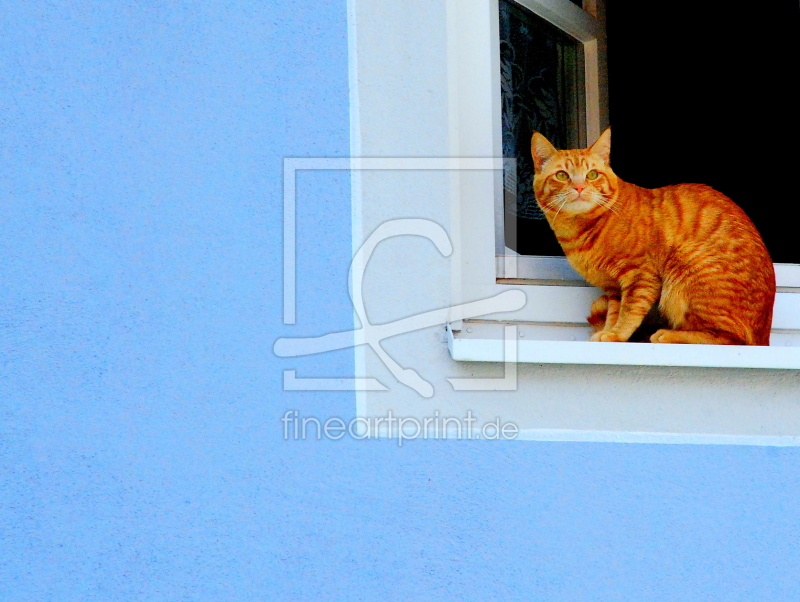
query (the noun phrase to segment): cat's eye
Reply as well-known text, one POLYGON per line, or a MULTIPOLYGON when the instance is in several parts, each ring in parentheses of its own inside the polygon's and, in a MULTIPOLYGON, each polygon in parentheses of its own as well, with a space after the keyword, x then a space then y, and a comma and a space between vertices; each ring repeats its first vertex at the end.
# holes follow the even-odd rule
POLYGON ((587 173, 586 179, 590 180, 594 180, 598 178, 599 176, 598 172, 596 170, 592 170, 587 173))
POLYGON ((563 170, 556 173, 555 176, 558 180, 563 181, 567 181, 569 178, 568 173, 564 171, 563 170))

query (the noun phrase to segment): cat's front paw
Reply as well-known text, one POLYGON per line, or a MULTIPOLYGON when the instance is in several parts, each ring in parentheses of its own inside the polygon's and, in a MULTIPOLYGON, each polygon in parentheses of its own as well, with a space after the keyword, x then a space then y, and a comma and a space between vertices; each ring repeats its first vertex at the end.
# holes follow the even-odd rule
POLYGON ((601 331, 595 333, 590 336, 590 341, 597 342, 625 342, 618 335, 610 331, 601 331))

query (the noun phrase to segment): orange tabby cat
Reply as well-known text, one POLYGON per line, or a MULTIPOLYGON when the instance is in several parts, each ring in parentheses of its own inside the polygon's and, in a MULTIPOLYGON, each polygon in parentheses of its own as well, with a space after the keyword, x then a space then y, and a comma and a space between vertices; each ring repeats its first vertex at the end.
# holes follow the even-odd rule
POLYGON ((589 321, 596 331, 590 340, 609 342, 627 341, 654 305, 671 328, 658 330, 650 339, 653 343, 687 343, 768 345, 775 293, 775 279, 772 261, 755 226, 740 208, 720 192, 702 184, 680 184, 649 190, 621 181, 609 167, 610 128, 588 149, 557 151, 541 133, 532 134, 532 155, 535 169, 534 186, 536 198, 572 266, 589 282, 606 292, 593 304, 589 321))

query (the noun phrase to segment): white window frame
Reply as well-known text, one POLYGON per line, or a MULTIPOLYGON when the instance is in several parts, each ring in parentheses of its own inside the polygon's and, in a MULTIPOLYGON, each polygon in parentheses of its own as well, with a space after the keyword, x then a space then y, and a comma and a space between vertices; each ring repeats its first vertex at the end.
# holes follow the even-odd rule
MULTIPOLYGON (((502 242, 503 205, 502 200, 502 172, 454 171, 451 175, 451 212, 455 253, 452 262, 453 302, 462 303, 492 296, 522 282, 498 282, 498 279, 524 279, 528 302, 525 307, 517 312, 491 315, 487 319, 529 322, 585 324, 586 308, 598 295, 563 261, 556 258, 543 264, 536 259, 508 255, 502 242), (534 280, 548 280, 547 285, 530 282, 534 280), (565 286, 548 286, 557 283, 565 286)), ((448 79, 450 126, 450 153, 452 157, 501 157, 501 114, 498 0, 478 0, 471 2, 448 0, 448 79)), ((605 92, 604 28, 601 21, 567 0, 521 0, 521 4, 582 43, 584 47, 586 98, 586 130, 588 139, 596 138, 607 121, 605 106, 600 101, 607 96, 605 92)), ((458 331, 461 324, 453 323, 453 330, 458 331)))
MULTIPOLYGON (((596 343, 570 346, 571 341, 587 341, 590 332, 586 320, 590 305, 601 292, 588 284, 568 265, 566 259, 519 256, 509 253, 503 242, 503 184, 501 171, 452 171, 451 176, 451 215, 453 227, 452 292, 454 305, 494 296, 515 287, 525 291, 528 303, 519 311, 494 314, 472 321, 453 320, 448 327, 451 356, 457 360, 480 361, 502 361, 502 325, 509 323, 520 325, 520 362, 780 368, 800 368, 800 265, 775 264, 778 286, 770 350, 736 347, 735 353, 721 346, 711 346, 596 343)), ((449 140, 451 157, 502 157, 502 146, 498 0, 448 0, 448 46, 449 140)), ((584 44, 587 140, 593 141, 607 125, 604 8, 601 0, 586 2, 584 11, 567 0, 514 0, 584 44)))
MULTIPOLYGON (((580 43, 582 51, 585 114, 581 116, 583 130, 586 134, 587 144, 593 142, 608 125, 606 40, 603 0, 586 2, 583 10, 571 2, 542 2, 538 0, 511 0, 547 21, 580 43)), ((498 279, 510 279, 541 280, 551 284, 555 281, 564 284, 585 285, 583 278, 573 270, 564 257, 555 257, 520 255, 505 245, 504 218, 504 195, 500 193, 495 195, 496 266, 498 279)), ((494 48, 493 65, 497 75, 500 71, 499 40, 499 27, 494 27, 492 44, 494 48)), ((495 124, 499 123, 500 107, 498 102, 494 118, 495 124)), ((493 84, 497 96, 500 92, 499 76, 493 84)), ((492 152, 502 154, 502 148, 498 147, 492 152)))

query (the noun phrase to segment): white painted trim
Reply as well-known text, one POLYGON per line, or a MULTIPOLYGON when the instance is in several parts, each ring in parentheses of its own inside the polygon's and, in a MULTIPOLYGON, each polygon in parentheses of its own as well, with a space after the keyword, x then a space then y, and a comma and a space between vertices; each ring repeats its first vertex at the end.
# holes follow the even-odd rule
POLYGON ((518 325, 504 325, 503 350, 504 374, 502 378, 446 378, 455 391, 496 391, 500 390, 511 391, 517 391, 517 353, 518 325))
POLYGON ((738 445, 788 447, 800 446, 800 437, 784 435, 768 436, 746 435, 708 434, 703 433, 691 434, 652 432, 636 432, 562 429, 521 429, 515 440, 551 442, 594 442, 617 443, 657 444, 708 445, 738 445))
MULTIPOLYGON (((659 444, 684 445, 736 445, 782 447, 791 447, 800 446, 800 437, 788 435, 737 435, 706 433, 682 433, 588 430, 575 429, 520 429, 515 439, 499 439, 506 442, 515 441, 563 442, 606 443, 659 444)), ((459 437, 454 430, 435 438, 437 439, 481 440, 480 436, 459 437)), ((381 424, 381 433, 370 433, 370 438, 383 439, 397 439, 396 433, 389 435, 381 424)), ((434 438, 429 436, 426 440, 434 438)))
POLYGON ((795 264, 775 263, 774 266, 776 278, 776 283, 778 287, 795 288, 800 288, 800 265, 795 264))
POLYGON ((513 0, 555 26, 580 42, 585 43, 595 41, 599 35, 599 31, 602 26, 593 16, 568 0, 513 0))
MULTIPOLYGON (((348 71, 350 133, 350 157, 363 157, 362 144, 361 105, 360 99, 359 66, 358 21, 357 0, 347 0, 348 71)), ((360 171, 350 171, 351 191, 351 256, 355 258, 363 239, 363 206, 362 175, 360 171)), ((361 375, 366 374, 366 351, 362 345, 354 348, 354 374, 361 375)), ((367 391, 358 387, 355 392, 356 402, 356 414, 362 417, 366 412, 367 403, 366 399, 367 391)), ((354 266, 353 269, 363 271, 363 266, 354 266)), ((354 311, 354 321, 359 319, 354 311)), ((353 284, 348 282, 349 287, 353 284)))
MULTIPOLYGON (((517 361, 521 363, 553 364, 605 365, 662 366, 777 369, 800 369, 800 347, 708 345, 677 345, 642 343, 601 343, 582 341, 548 340, 533 340, 519 338, 517 361)), ((502 362, 504 357, 503 339, 469 337, 465 330, 454 334, 448 327, 448 346, 452 358, 457 361, 502 362)), ((520 328, 521 336, 524 329, 520 328)))
MULTIPOLYGON (((592 331, 587 322, 583 321, 574 323, 536 322, 532 321, 522 322, 517 321, 513 322, 518 328, 518 335, 521 339, 547 341, 581 341, 588 342, 592 331)), ((489 320, 483 314, 476 318, 466 318, 460 324, 451 323, 450 327, 458 337, 468 339, 498 340, 503 338, 503 326, 513 323, 489 320)), ((776 328, 771 331, 770 345, 780 347, 800 347, 800 329, 782 328, 776 328)))

